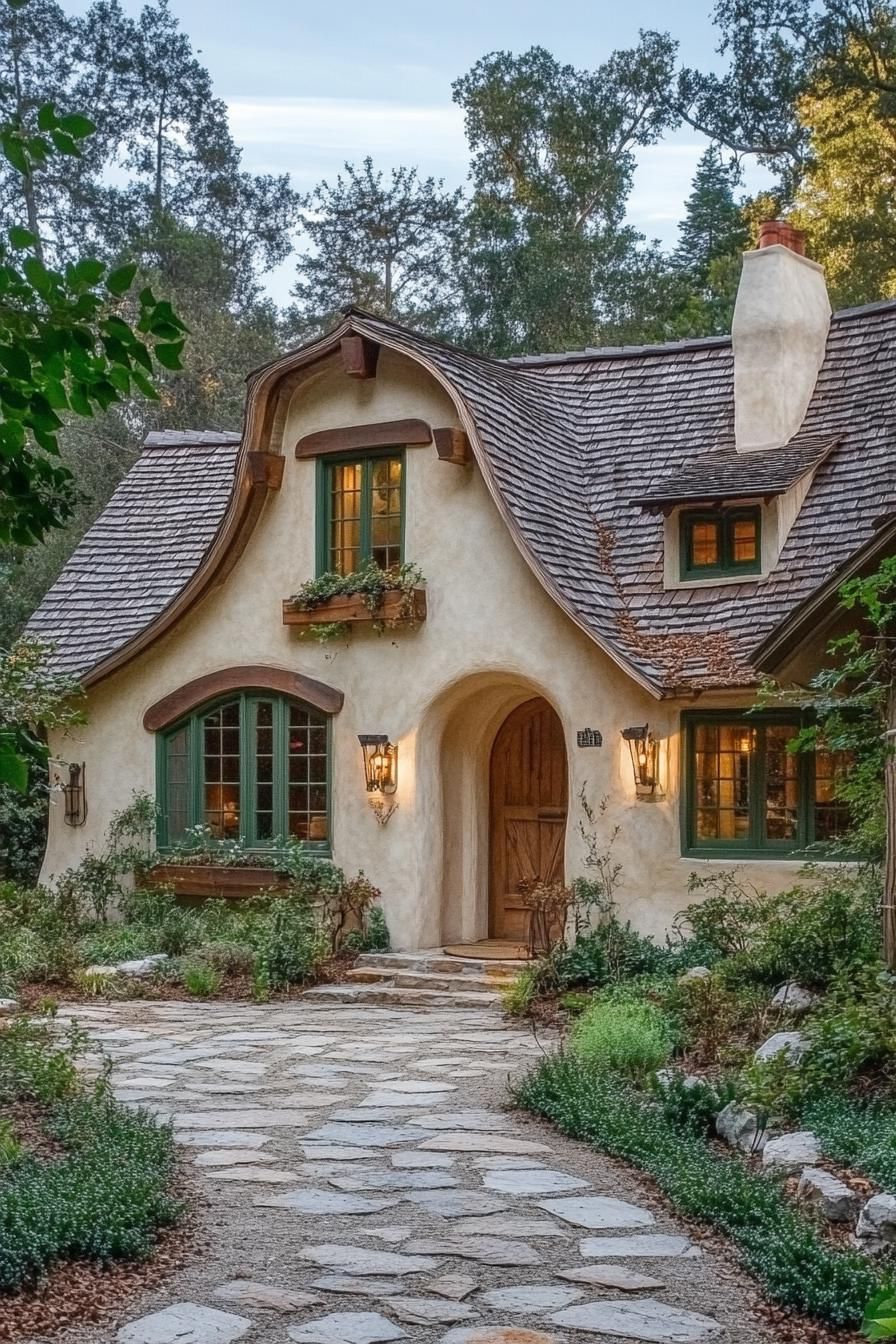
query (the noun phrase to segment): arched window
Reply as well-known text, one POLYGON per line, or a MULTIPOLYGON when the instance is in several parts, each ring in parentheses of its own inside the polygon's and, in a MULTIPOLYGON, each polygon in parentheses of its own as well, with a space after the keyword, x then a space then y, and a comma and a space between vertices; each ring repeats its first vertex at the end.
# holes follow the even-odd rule
POLYGON ((159 842, 163 848, 180 840, 189 826, 206 825, 217 839, 240 840, 248 847, 263 849, 288 836, 303 841, 311 850, 329 850, 329 716, 306 703, 279 695, 249 692, 232 694, 197 709, 158 736, 157 799, 161 816, 159 842))

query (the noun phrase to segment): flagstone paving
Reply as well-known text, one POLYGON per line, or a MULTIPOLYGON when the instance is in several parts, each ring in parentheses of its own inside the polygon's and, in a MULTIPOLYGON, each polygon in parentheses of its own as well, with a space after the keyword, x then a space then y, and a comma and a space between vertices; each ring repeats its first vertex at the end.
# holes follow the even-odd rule
POLYGON ((202 1251, 172 1277, 102 1323, 76 1329, 77 1344, 280 1344, 366 1344, 411 1338, 424 1344, 584 1344, 590 1340, 642 1340, 665 1344, 759 1344, 769 1338, 750 1312, 755 1295, 733 1266, 678 1225, 635 1174, 508 1106, 507 1082, 539 1057, 546 1043, 487 1007, 411 1009, 310 999, 266 1006, 145 1002, 78 1005, 61 1011, 63 1021, 76 1016, 96 1042, 95 1066, 109 1056, 116 1095, 172 1124, 198 1210, 202 1251))

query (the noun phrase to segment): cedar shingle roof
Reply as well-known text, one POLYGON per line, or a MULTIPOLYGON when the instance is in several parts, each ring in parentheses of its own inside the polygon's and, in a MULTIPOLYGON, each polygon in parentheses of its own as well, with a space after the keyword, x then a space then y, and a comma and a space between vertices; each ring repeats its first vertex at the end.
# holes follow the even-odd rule
MULTIPOLYGON (((487 360, 425 338, 363 313, 351 312, 337 332, 356 331, 426 363, 460 401, 479 442, 482 470, 521 549, 551 592, 576 622, 642 681, 658 691, 753 684, 751 650, 872 537, 875 520, 896 512, 896 303, 834 315, 826 356, 800 435, 789 448, 733 460, 733 364, 730 340, 719 338, 654 347, 583 352, 506 362, 487 360), (784 489, 815 465, 812 483, 773 573, 766 580, 664 591, 661 518, 639 506, 675 481, 716 482, 716 465, 739 472, 738 493, 762 474, 762 494, 784 489)), ((236 459, 236 437, 210 433, 153 439, 42 603, 29 628, 58 644, 58 661, 81 676, 157 617, 191 578, 224 517, 236 459)))
POLYGON ((836 444, 836 438, 800 438, 773 452, 738 453, 733 447, 716 449, 697 458, 686 468, 660 478, 644 490, 634 502, 646 507, 656 508, 679 503, 714 503, 734 499, 767 497, 785 492, 822 461, 836 444))

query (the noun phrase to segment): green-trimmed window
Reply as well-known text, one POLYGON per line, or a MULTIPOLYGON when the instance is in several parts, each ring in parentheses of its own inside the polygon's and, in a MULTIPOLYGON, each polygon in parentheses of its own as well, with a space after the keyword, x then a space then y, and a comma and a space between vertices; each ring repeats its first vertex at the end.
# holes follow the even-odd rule
POLYGON ((356 572, 365 562, 372 561, 384 570, 396 569, 403 561, 404 503, 404 453, 396 448, 368 455, 319 459, 318 527, 318 572, 334 572, 344 575, 356 572))
POLYGON ((686 511, 681 514, 681 538, 680 547, 682 579, 698 579, 761 572, 761 510, 757 507, 706 511, 686 511))
POLYGON ((157 798, 160 813, 159 842, 162 847, 178 842, 189 826, 206 825, 217 840, 240 840, 247 846, 263 849, 288 836, 303 841, 310 849, 327 852, 329 848, 330 743, 328 716, 303 702, 265 693, 243 693, 228 696, 197 710, 158 737, 157 798))
POLYGON ((683 793, 683 847, 685 854, 722 857, 797 857, 815 842, 835 840, 849 828, 848 808, 836 797, 838 776, 849 764, 842 753, 788 751, 788 746, 802 727, 799 713, 740 714, 723 711, 684 714, 683 793))

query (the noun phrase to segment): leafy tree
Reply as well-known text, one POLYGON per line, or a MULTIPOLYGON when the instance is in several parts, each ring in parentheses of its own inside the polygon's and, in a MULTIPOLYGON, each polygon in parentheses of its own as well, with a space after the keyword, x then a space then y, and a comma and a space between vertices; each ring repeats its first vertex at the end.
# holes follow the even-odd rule
POLYGON ((394 168, 388 181, 368 156, 359 169, 348 162, 333 184, 323 181, 302 200, 302 227, 312 249, 299 257, 296 284, 292 292, 296 302, 289 319, 299 339, 309 339, 333 323, 342 307, 352 303, 431 334, 444 334, 454 322, 456 303, 453 263, 460 236, 462 192, 445 190, 443 179, 419 179, 416 168, 394 168))
POLYGON ((799 111, 800 100, 824 87, 837 96, 853 92, 866 98, 872 119, 892 126, 896 120, 896 7, 886 0, 737 0, 718 0, 712 17, 720 31, 719 53, 728 58, 728 69, 721 75, 686 69, 679 74, 676 102, 678 111, 689 124, 740 155, 752 154, 781 176, 785 197, 791 196, 812 156, 811 134, 799 111))
POLYGON ((815 93, 804 95, 799 102, 799 115, 810 134, 811 159, 796 194, 791 219, 808 234, 811 255, 824 266, 834 306, 848 306, 896 296, 896 120, 882 120, 878 114, 878 99, 859 89, 837 90, 829 81, 815 93))
POLYGON ((838 795, 850 805, 855 831, 853 840, 857 849, 873 860, 883 860, 882 935, 887 966, 896 971, 896 556, 885 559, 874 574, 847 582, 840 591, 841 607, 858 618, 857 628, 829 644, 830 663, 814 676, 802 703, 814 712, 816 722, 802 731, 796 741, 797 749, 816 749, 820 746, 836 752, 849 752, 854 762, 839 784, 838 795))
POLYGON ((485 56, 452 87, 455 101, 464 109, 467 135, 471 148, 473 197, 464 252, 463 282, 468 318, 467 338, 477 347, 501 354, 591 343, 608 316, 602 301, 607 277, 632 264, 641 238, 622 221, 635 167, 635 148, 657 141, 671 118, 670 90, 676 45, 667 36, 642 32, 638 48, 617 52, 594 72, 563 65, 541 47, 516 56, 504 51, 485 56))

